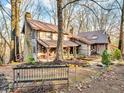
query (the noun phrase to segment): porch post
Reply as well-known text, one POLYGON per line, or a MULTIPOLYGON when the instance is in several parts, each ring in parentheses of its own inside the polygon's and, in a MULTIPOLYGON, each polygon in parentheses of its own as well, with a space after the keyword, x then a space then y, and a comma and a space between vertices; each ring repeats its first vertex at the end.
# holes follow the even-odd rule
POLYGON ((76 59, 77 54, 76 51, 76 47, 73 47, 73 54, 76 59))
POLYGON ((90 52, 89 47, 89 46, 88 44, 86 50, 87 48, 86 52, 87 50, 87 56, 89 56, 89 50, 90 52))
POLYGON ((51 49, 47 48, 47 62, 49 62, 49 50, 51 49))
POLYGON ((67 47, 67 56, 69 59, 70 55, 70 47, 67 47))
POLYGON ((87 45, 87 56, 90 56, 91 54, 91 45, 87 45))

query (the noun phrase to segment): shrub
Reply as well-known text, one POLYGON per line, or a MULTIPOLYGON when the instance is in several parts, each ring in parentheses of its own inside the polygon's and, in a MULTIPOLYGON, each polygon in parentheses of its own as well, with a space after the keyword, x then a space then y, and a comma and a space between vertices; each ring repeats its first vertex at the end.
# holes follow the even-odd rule
POLYGON ((4 64, 2 63, 4 62, 0 61, 0 65, 4 64))
POLYGON ((111 59, 110 55, 107 50, 104 50, 103 54, 102 55, 102 62, 103 64, 108 66, 109 65, 110 65, 111 60, 109 59, 111 59))
POLYGON ((32 54, 29 54, 27 57, 26 62, 33 64, 35 64, 35 61, 32 54))
POLYGON ((112 58, 113 56, 113 59, 120 60, 121 58, 121 53, 120 48, 119 50, 118 48, 114 50, 113 54, 112 58))

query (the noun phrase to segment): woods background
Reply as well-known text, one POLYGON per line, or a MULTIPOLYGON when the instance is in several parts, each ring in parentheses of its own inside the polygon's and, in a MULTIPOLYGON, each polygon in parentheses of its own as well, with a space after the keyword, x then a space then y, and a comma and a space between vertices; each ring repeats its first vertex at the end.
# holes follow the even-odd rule
MULTIPOLYGON (((69 32, 73 27, 74 34, 84 31, 88 31, 105 30, 110 35, 111 39, 111 44, 114 46, 118 46, 123 52, 123 31, 124 11, 124 4, 123 0, 75 0, 62 0, 63 12, 63 30, 67 32, 69 32), (72 1, 77 1, 75 2, 72 1), (72 3, 69 2, 74 2, 72 3)), ((21 34, 22 26, 23 28, 24 18, 25 12, 31 12, 33 19, 40 20, 46 22, 47 22, 58 25, 57 14, 57 3, 56 0, 0 0, 0 63, 6 63, 10 62, 11 56, 10 50, 12 50, 12 39, 16 39, 12 37, 12 31, 16 31, 16 36, 19 37, 19 43, 18 41, 20 51, 15 51, 21 53, 23 50, 23 37, 25 37, 21 34), (17 3, 13 6, 15 7, 12 7, 12 1, 17 3), (17 18, 15 22, 13 22, 13 18, 14 19, 17 18), (11 12, 15 9, 16 12, 11 12), (12 23, 13 27, 11 25, 12 23)), ((61 1, 61 0, 57 0, 57 1, 61 1)))

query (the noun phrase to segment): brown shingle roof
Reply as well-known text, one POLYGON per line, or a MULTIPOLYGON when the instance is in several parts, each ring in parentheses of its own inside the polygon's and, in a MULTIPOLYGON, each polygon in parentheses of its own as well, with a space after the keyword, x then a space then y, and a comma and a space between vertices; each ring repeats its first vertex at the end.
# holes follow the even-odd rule
MULTIPOLYGON (((56 48, 57 46, 57 40, 44 40, 38 39, 40 40, 37 40, 39 44, 44 45, 42 46, 47 47, 56 48)), ((63 47, 67 47, 80 46, 78 44, 73 42, 69 40, 64 40, 63 43, 63 47)))
POLYGON ((56 32, 57 30, 57 26, 47 23, 35 20, 30 19, 30 20, 27 21, 31 27, 32 29, 36 30, 49 31, 56 32))
MULTIPOLYGON (((43 31, 50 32, 57 33, 58 28, 57 27, 57 26, 52 24, 39 21, 38 20, 28 19, 27 21, 30 27, 34 30, 39 31, 43 31)), ((66 33, 64 32, 64 34, 68 34, 66 33)))
POLYGON ((71 37, 70 35, 70 39, 75 40, 77 40, 81 42, 89 45, 90 43, 91 45, 91 41, 86 38, 77 36, 72 35, 71 37))
POLYGON ((104 30, 100 30, 102 31, 96 31, 86 32, 82 32, 77 35, 81 38, 85 38, 89 40, 91 40, 89 41, 93 44, 96 43, 101 44, 105 43, 109 43, 110 42, 109 38, 110 39, 108 35, 109 34, 106 34, 104 30))

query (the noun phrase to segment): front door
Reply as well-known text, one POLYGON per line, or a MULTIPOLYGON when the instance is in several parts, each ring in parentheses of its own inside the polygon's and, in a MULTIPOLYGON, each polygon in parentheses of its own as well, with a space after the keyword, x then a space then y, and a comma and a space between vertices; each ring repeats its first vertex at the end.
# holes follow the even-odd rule
POLYGON ((91 55, 96 54, 97 54, 97 45, 91 45, 91 55))

